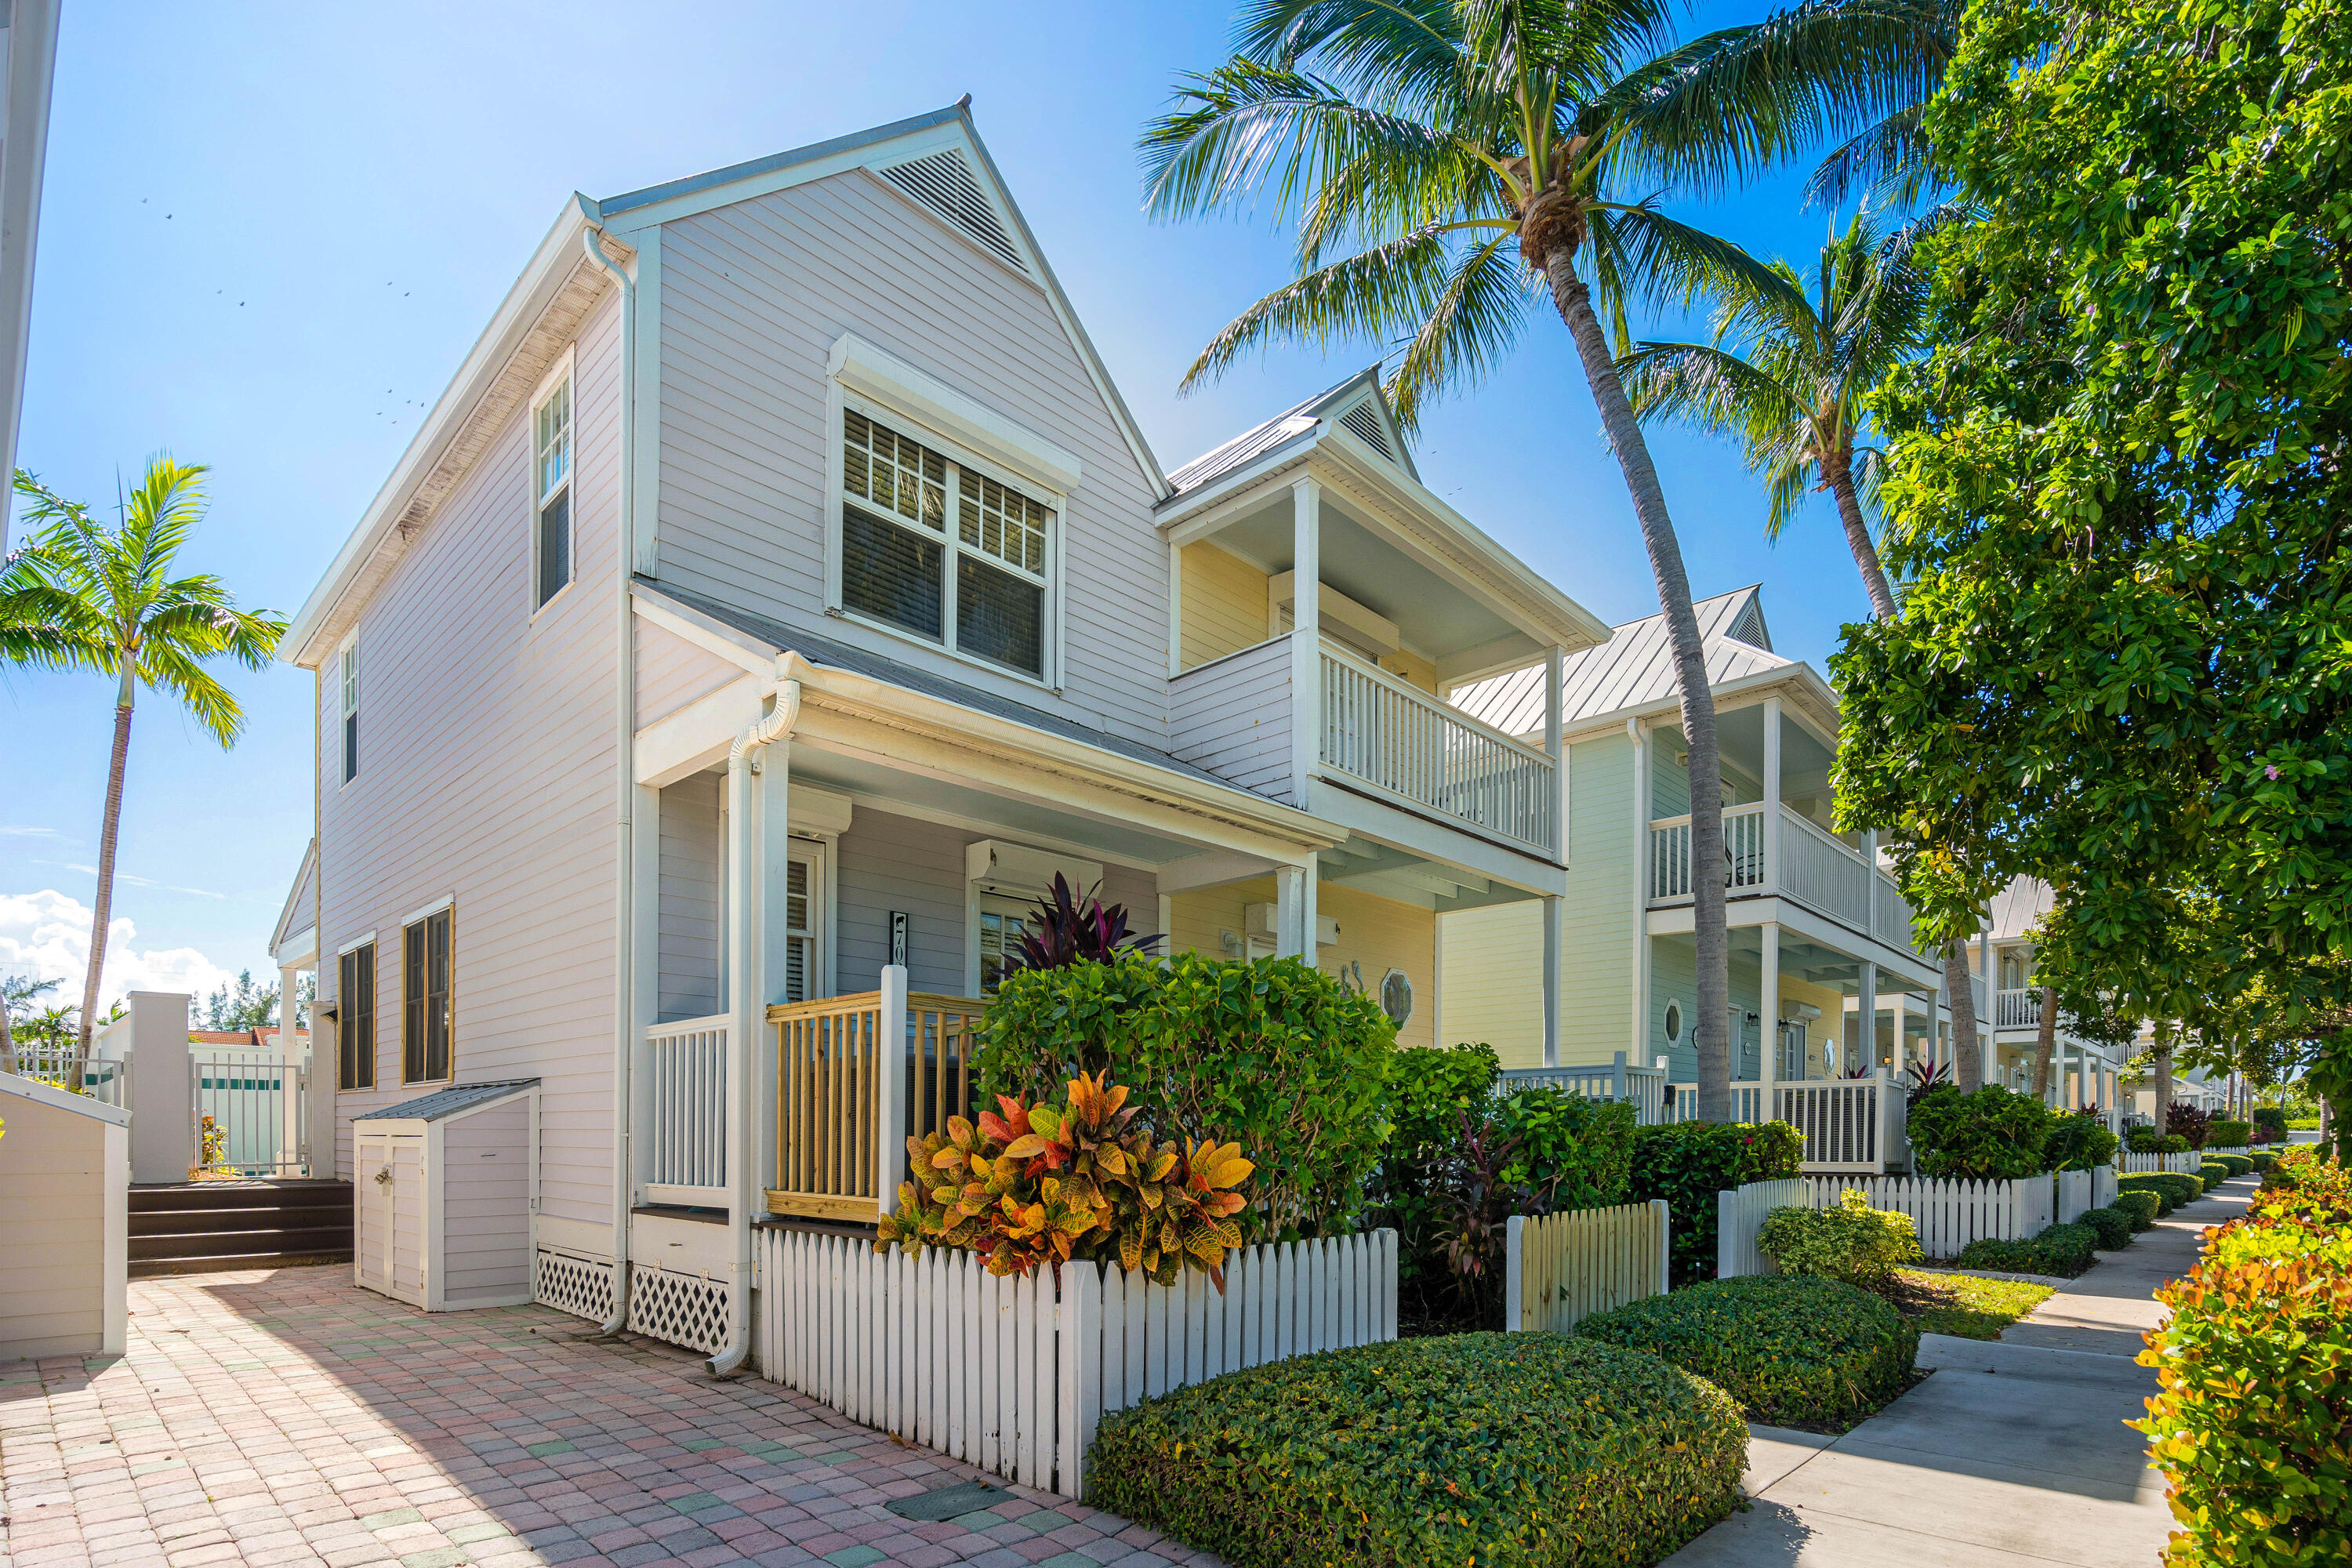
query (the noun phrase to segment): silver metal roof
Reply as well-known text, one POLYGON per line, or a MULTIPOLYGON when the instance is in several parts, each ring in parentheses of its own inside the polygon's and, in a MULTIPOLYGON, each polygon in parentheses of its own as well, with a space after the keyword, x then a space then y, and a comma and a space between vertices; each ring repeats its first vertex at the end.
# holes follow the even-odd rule
MULTIPOLYGON (((1569 656, 1562 663, 1562 724, 1675 700, 1678 694, 1664 615, 1659 614, 1615 627, 1610 641, 1569 656)), ((1711 685, 1719 686, 1776 669, 1799 668, 1799 663, 1771 651, 1758 586, 1751 585, 1695 605, 1711 685)), ((1544 669, 1535 665, 1460 689, 1452 695, 1452 703, 1507 732, 1522 736, 1543 731, 1544 669)))
MULTIPOLYGON (((1169 474, 1175 498, 1201 489, 1224 475, 1240 470, 1265 455, 1314 430, 1326 416, 1343 415, 1359 401, 1380 401, 1385 426, 1392 426, 1380 387, 1376 366, 1363 371, 1247 430, 1169 474)), ((1411 456, 1400 442, 1397 461, 1409 472, 1413 472, 1411 456)))
POLYGON ((458 1086, 440 1089, 414 1100, 357 1115, 352 1121, 373 1120, 398 1121, 437 1121, 507 1098, 536 1087, 541 1080, 531 1078, 458 1086))

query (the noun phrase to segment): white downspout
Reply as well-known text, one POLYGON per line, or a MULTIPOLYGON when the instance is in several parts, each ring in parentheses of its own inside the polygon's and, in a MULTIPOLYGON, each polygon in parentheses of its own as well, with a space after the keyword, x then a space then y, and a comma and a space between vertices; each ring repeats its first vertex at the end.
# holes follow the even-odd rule
POLYGON ((786 824, 767 825, 764 811, 754 811, 754 778, 763 764, 758 753, 790 734, 801 711, 802 685, 794 679, 780 685, 772 711, 743 731, 730 744, 728 763, 728 878, 726 918, 729 950, 729 1028, 725 1110, 731 1280, 729 1297, 730 1329, 727 1348, 706 1361, 704 1369, 714 1377, 729 1376, 744 1367, 752 1349, 751 1289, 752 1259, 751 1210, 756 1198, 752 1080, 753 1046, 764 1033, 766 1000, 764 921, 765 857, 770 840, 782 838, 786 824))
POLYGON ((616 756, 615 989, 614 996, 613 1253, 614 1293, 612 1312, 592 1337, 610 1337, 625 1332, 628 1320, 630 1209, 633 1194, 633 1066, 635 1043, 634 837, 634 647, 630 583, 636 551, 633 453, 635 437, 635 281, 601 248, 601 229, 592 222, 583 230, 583 246, 589 258, 616 279, 624 300, 620 354, 621 426, 618 464, 619 522, 615 564, 616 756))

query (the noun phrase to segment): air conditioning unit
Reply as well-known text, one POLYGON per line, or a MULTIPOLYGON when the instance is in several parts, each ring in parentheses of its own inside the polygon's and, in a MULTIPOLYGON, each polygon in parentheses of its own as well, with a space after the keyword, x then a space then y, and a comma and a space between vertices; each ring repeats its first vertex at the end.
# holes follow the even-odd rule
MULTIPOLYGON (((1250 937, 1273 939, 1278 936, 1276 922, 1277 905, 1270 902, 1246 904, 1244 911, 1245 928, 1250 937)), ((1339 924, 1333 917, 1318 915, 1317 921, 1317 941, 1318 946, 1336 945, 1339 939, 1339 924)))
POLYGON ((1032 901, 1045 895, 1056 872, 1065 878, 1075 895, 1083 894, 1103 880, 1102 864, 1000 840, 981 840, 967 847, 967 878, 983 891, 1032 901))

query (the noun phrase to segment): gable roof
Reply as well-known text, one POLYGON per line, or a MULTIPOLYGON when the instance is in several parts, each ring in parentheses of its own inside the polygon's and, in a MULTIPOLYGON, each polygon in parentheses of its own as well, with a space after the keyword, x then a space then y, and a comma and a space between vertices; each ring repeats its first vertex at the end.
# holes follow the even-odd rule
POLYGON ((1168 480, 1174 496, 1187 495, 1332 422, 1339 425, 1418 480, 1410 448, 1381 387, 1377 365, 1366 369, 1254 426, 1169 474, 1168 480))
POLYGON ((575 192, 375 498, 280 640, 280 659, 317 669, 340 640, 369 592, 383 580, 566 344, 612 281, 583 248, 591 232, 605 237, 605 251, 625 267, 635 257, 629 237, 673 219, 853 169, 865 168, 948 223, 1042 290, 1156 498, 1171 494, 1168 479, 1087 335, 971 120, 968 97, 953 105, 878 127, 599 200, 575 192))
POLYGON ((316 843, 315 836, 309 843, 272 935, 269 945, 273 955, 288 946, 290 940, 310 931, 313 925, 313 889, 315 874, 316 843))
MULTIPOLYGON (((1603 716, 1676 701, 1679 694, 1663 613, 1616 626, 1609 641, 1569 656, 1562 665, 1562 728, 1603 716)), ((1762 612, 1759 584, 1696 602, 1696 610, 1711 687, 1719 687, 1778 671, 1811 673, 1808 666, 1772 652, 1762 612)), ((1451 694, 1454 705, 1511 734, 1527 735, 1544 730, 1545 669, 1536 665, 1473 684, 1451 694)))

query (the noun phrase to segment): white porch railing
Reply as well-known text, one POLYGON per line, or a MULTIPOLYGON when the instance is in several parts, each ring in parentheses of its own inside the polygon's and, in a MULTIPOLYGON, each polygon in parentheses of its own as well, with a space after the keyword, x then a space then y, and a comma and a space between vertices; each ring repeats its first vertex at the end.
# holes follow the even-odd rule
MULTIPOLYGON (((1776 827, 1759 803, 1725 808, 1725 885, 1729 891, 1778 893, 1899 949, 1916 952, 1912 927, 1913 910, 1891 878, 1869 865, 1858 851, 1783 806, 1776 827), (1776 831, 1779 864, 1777 884, 1766 875, 1765 834, 1776 831)), ((1690 817, 1685 816, 1651 822, 1646 890, 1653 904, 1679 902, 1692 897, 1690 817)))
POLYGON ((258 1051, 192 1054, 190 1060, 191 1113, 196 1131, 196 1163, 205 1171, 257 1175, 299 1173, 304 1163, 299 1147, 300 1120, 288 1116, 289 1095, 299 1106, 299 1070, 258 1051))
POLYGON ((1551 758, 1328 643, 1322 648, 1320 763, 1412 805, 1452 817, 1507 839, 1549 851, 1557 842, 1557 775, 1551 758))
MULTIPOLYGON (((70 1088, 78 1051, 73 1048, 56 1049, 29 1047, 18 1041, 16 1047, 17 1075, 61 1088, 70 1088)), ((120 1108, 127 1107, 129 1059, 83 1060, 80 1090, 99 1101, 120 1108)))
POLYGON ((1637 1124, 1651 1125, 1669 1119, 1664 1112, 1666 1072, 1663 1069, 1628 1066, 1626 1053, 1618 1051, 1612 1065, 1583 1064, 1548 1068, 1504 1069, 1496 1085, 1497 1094, 1520 1087, 1553 1088, 1591 1100, 1627 1101, 1635 1107, 1637 1124))
POLYGON ((1805 1139, 1801 1164, 1807 1172, 1880 1173, 1908 1160, 1906 1091, 1884 1067, 1864 1079, 1778 1083, 1771 1087, 1777 1119, 1793 1125, 1805 1139))
POLYGON ((1917 952, 1913 928, 1914 910, 1891 877, 1874 870, 1875 892, 1873 907, 1874 933, 1879 940, 1899 949, 1917 952))
POLYGON ((2032 1028, 2039 1026, 2041 1009, 2041 988, 2005 988, 1999 991, 1997 996, 1995 1026, 2000 1028, 2032 1028))
MULTIPOLYGON (((1692 897, 1690 817, 1686 816, 1654 821, 1651 833, 1650 898, 1654 901, 1672 901, 1692 897)), ((1723 815, 1727 888, 1737 891, 1764 887, 1764 808, 1759 803, 1725 808, 1723 815)))
POLYGON ((646 1031, 646 1198, 649 1203, 724 1207, 729 1204, 725 1122, 729 1018, 720 1015, 658 1024, 646 1031))
POLYGON ((1872 886, 1875 872, 1853 848, 1783 807, 1780 834, 1780 892, 1856 930, 1875 933, 1871 917, 1872 886))
POLYGON ((2125 1174, 2165 1173, 2200 1174, 2204 1156, 2201 1152, 2192 1151, 2178 1153, 2141 1153, 2121 1149, 2115 1159, 2115 1167, 2125 1174))

